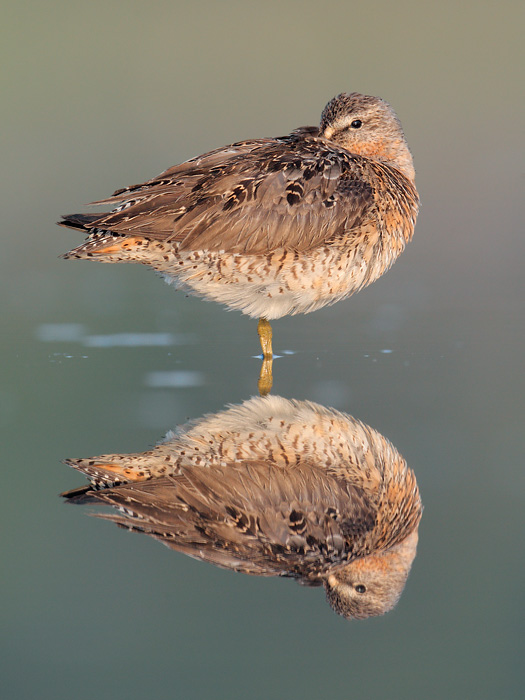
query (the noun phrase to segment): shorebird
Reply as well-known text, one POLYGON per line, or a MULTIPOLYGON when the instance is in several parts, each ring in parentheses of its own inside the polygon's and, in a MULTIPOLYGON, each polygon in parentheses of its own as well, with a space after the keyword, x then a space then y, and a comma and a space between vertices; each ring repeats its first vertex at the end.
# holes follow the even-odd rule
POLYGON ((400 123, 393 109, 380 98, 354 93, 343 93, 330 100, 321 115, 320 127, 300 127, 284 137, 242 141, 210 152, 173 167, 145 183, 117 190, 111 197, 92 203, 112 207, 108 213, 66 215, 59 224, 87 233, 86 242, 62 256, 106 262, 133 262, 145 264, 160 272, 168 282, 256 318, 264 358, 272 357, 271 320, 290 314, 307 313, 345 298, 374 281, 390 267, 412 237, 418 210, 418 196, 414 182, 414 164, 400 123))
POLYGON ((373 429, 343 413, 309 402, 270 396, 250 400, 214 415, 209 415, 167 435, 165 442, 144 453, 114 454, 84 459, 70 459, 65 462, 89 477, 90 485, 61 494, 71 502, 104 504, 114 507, 117 513, 100 515, 126 528, 152 536, 173 549, 214 564, 248 574, 291 577, 308 586, 325 586, 328 602, 335 611, 349 619, 383 614, 395 605, 403 589, 415 555, 422 508, 415 476, 392 444, 373 429))

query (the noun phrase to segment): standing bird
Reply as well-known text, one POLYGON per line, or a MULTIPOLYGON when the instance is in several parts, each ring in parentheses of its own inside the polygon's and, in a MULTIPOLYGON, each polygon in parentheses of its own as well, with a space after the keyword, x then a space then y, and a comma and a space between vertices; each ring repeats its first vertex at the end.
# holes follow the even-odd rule
POLYGON ((392 444, 373 429, 343 413, 309 402, 269 396, 250 400, 214 415, 207 416, 168 435, 165 442, 144 453, 104 455, 87 459, 71 459, 66 462, 89 477, 91 485, 61 494, 71 502, 112 505, 118 513, 101 516, 133 531, 149 534, 173 549, 214 564, 248 574, 291 577, 308 586, 324 586, 332 609, 349 619, 383 614, 395 605, 403 589, 415 554, 422 508, 416 478, 392 444))
POLYGON ((413 161, 399 121, 392 108, 380 98, 353 93, 341 93, 325 106, 319 127, 301 127, 284 137, 243 141, 210 152, 170 168, 152 180, 116 191, 112 197, 92 203, 114 207, 108 213, 66 215, 59 224, 86 232, 86 242, 65 254, 63 258, 94 259, 103 262, 134 262, 146 264, 163 274, 167 282, 259 319, 258 329, 264 358, 272 356, 270 320, 290 314, 307 313, 347 297, 377 279, 390 267, 413 235, 419 201, 415 186, 413 161))

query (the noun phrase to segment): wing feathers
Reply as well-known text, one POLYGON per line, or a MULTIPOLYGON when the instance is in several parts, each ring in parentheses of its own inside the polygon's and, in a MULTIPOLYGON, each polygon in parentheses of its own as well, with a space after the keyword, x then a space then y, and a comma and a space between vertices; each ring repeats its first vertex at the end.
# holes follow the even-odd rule
POLYGON ((230 253, 265 254, 279 248, 303 251, 325 244, 373 216, 374 195, 367 159, 352 155, 336 145, 312 135, 312 128, 305 128, 280 139, 262 139, 235 144, 173 167, 148 182, 117 191, 113 197, 94 203, 118 205, 108 214, 87 217, 83 224, 80 218, 84 215, 69 218, 63 223, 79 228, 96 228, 122 234, 139 235, 157 240, 179 242, 182 248, 190 250, 222 250, 230 253))
POLYGON ((154 536, 172 548, 221 565, 253 573, 278 573, 284 575, 316 575, 327 566, 347 561, 363 553, 365 536, 375 526, 376 510, 370 503, 362 490, 327 474, 325 470, 306 464, 284 469, 258 461, 244 461, 219 468, 185 467, 183 474, 91 492, 93 499, 118 508, 122 513, 101 516, 128 528, 154 536))

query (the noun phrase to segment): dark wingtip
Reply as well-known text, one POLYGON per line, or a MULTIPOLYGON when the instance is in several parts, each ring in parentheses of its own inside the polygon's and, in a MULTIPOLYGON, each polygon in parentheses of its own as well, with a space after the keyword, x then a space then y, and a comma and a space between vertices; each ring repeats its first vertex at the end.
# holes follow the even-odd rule
POLYGON ((56 223, 59 225, 69 228, 82 230, 84 231, 89 230, 94 227, 95 222, 103 216, 103 214, 80 214, 76 214, 68 215, 64 215, 61 220, 56 223))
POLYGON ((96 497, 96 493, 91 486, 83 486, 60 493, 59 496, 65 499, 65 502, 77 504, 99 503, 99 499, 96 497))
POLYGON ((71 219, 71 217, 67 216, 64 215, 61 220, 57 221, 56 224, 63 227, 74 228, 78 228, 78 226, 74 226, 70 223, 71 219))

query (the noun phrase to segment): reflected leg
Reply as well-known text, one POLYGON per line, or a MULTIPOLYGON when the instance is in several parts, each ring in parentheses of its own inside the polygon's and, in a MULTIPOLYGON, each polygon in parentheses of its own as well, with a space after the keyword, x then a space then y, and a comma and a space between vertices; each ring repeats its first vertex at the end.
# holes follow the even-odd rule
POLYGON ((258 388, 260 396, 265 396, 269 393, 271 389, 273 384, 273 380, 272 367, 273 361, 272 357, 264 357, 263 360, 260 372, 258 383, 258 388))

